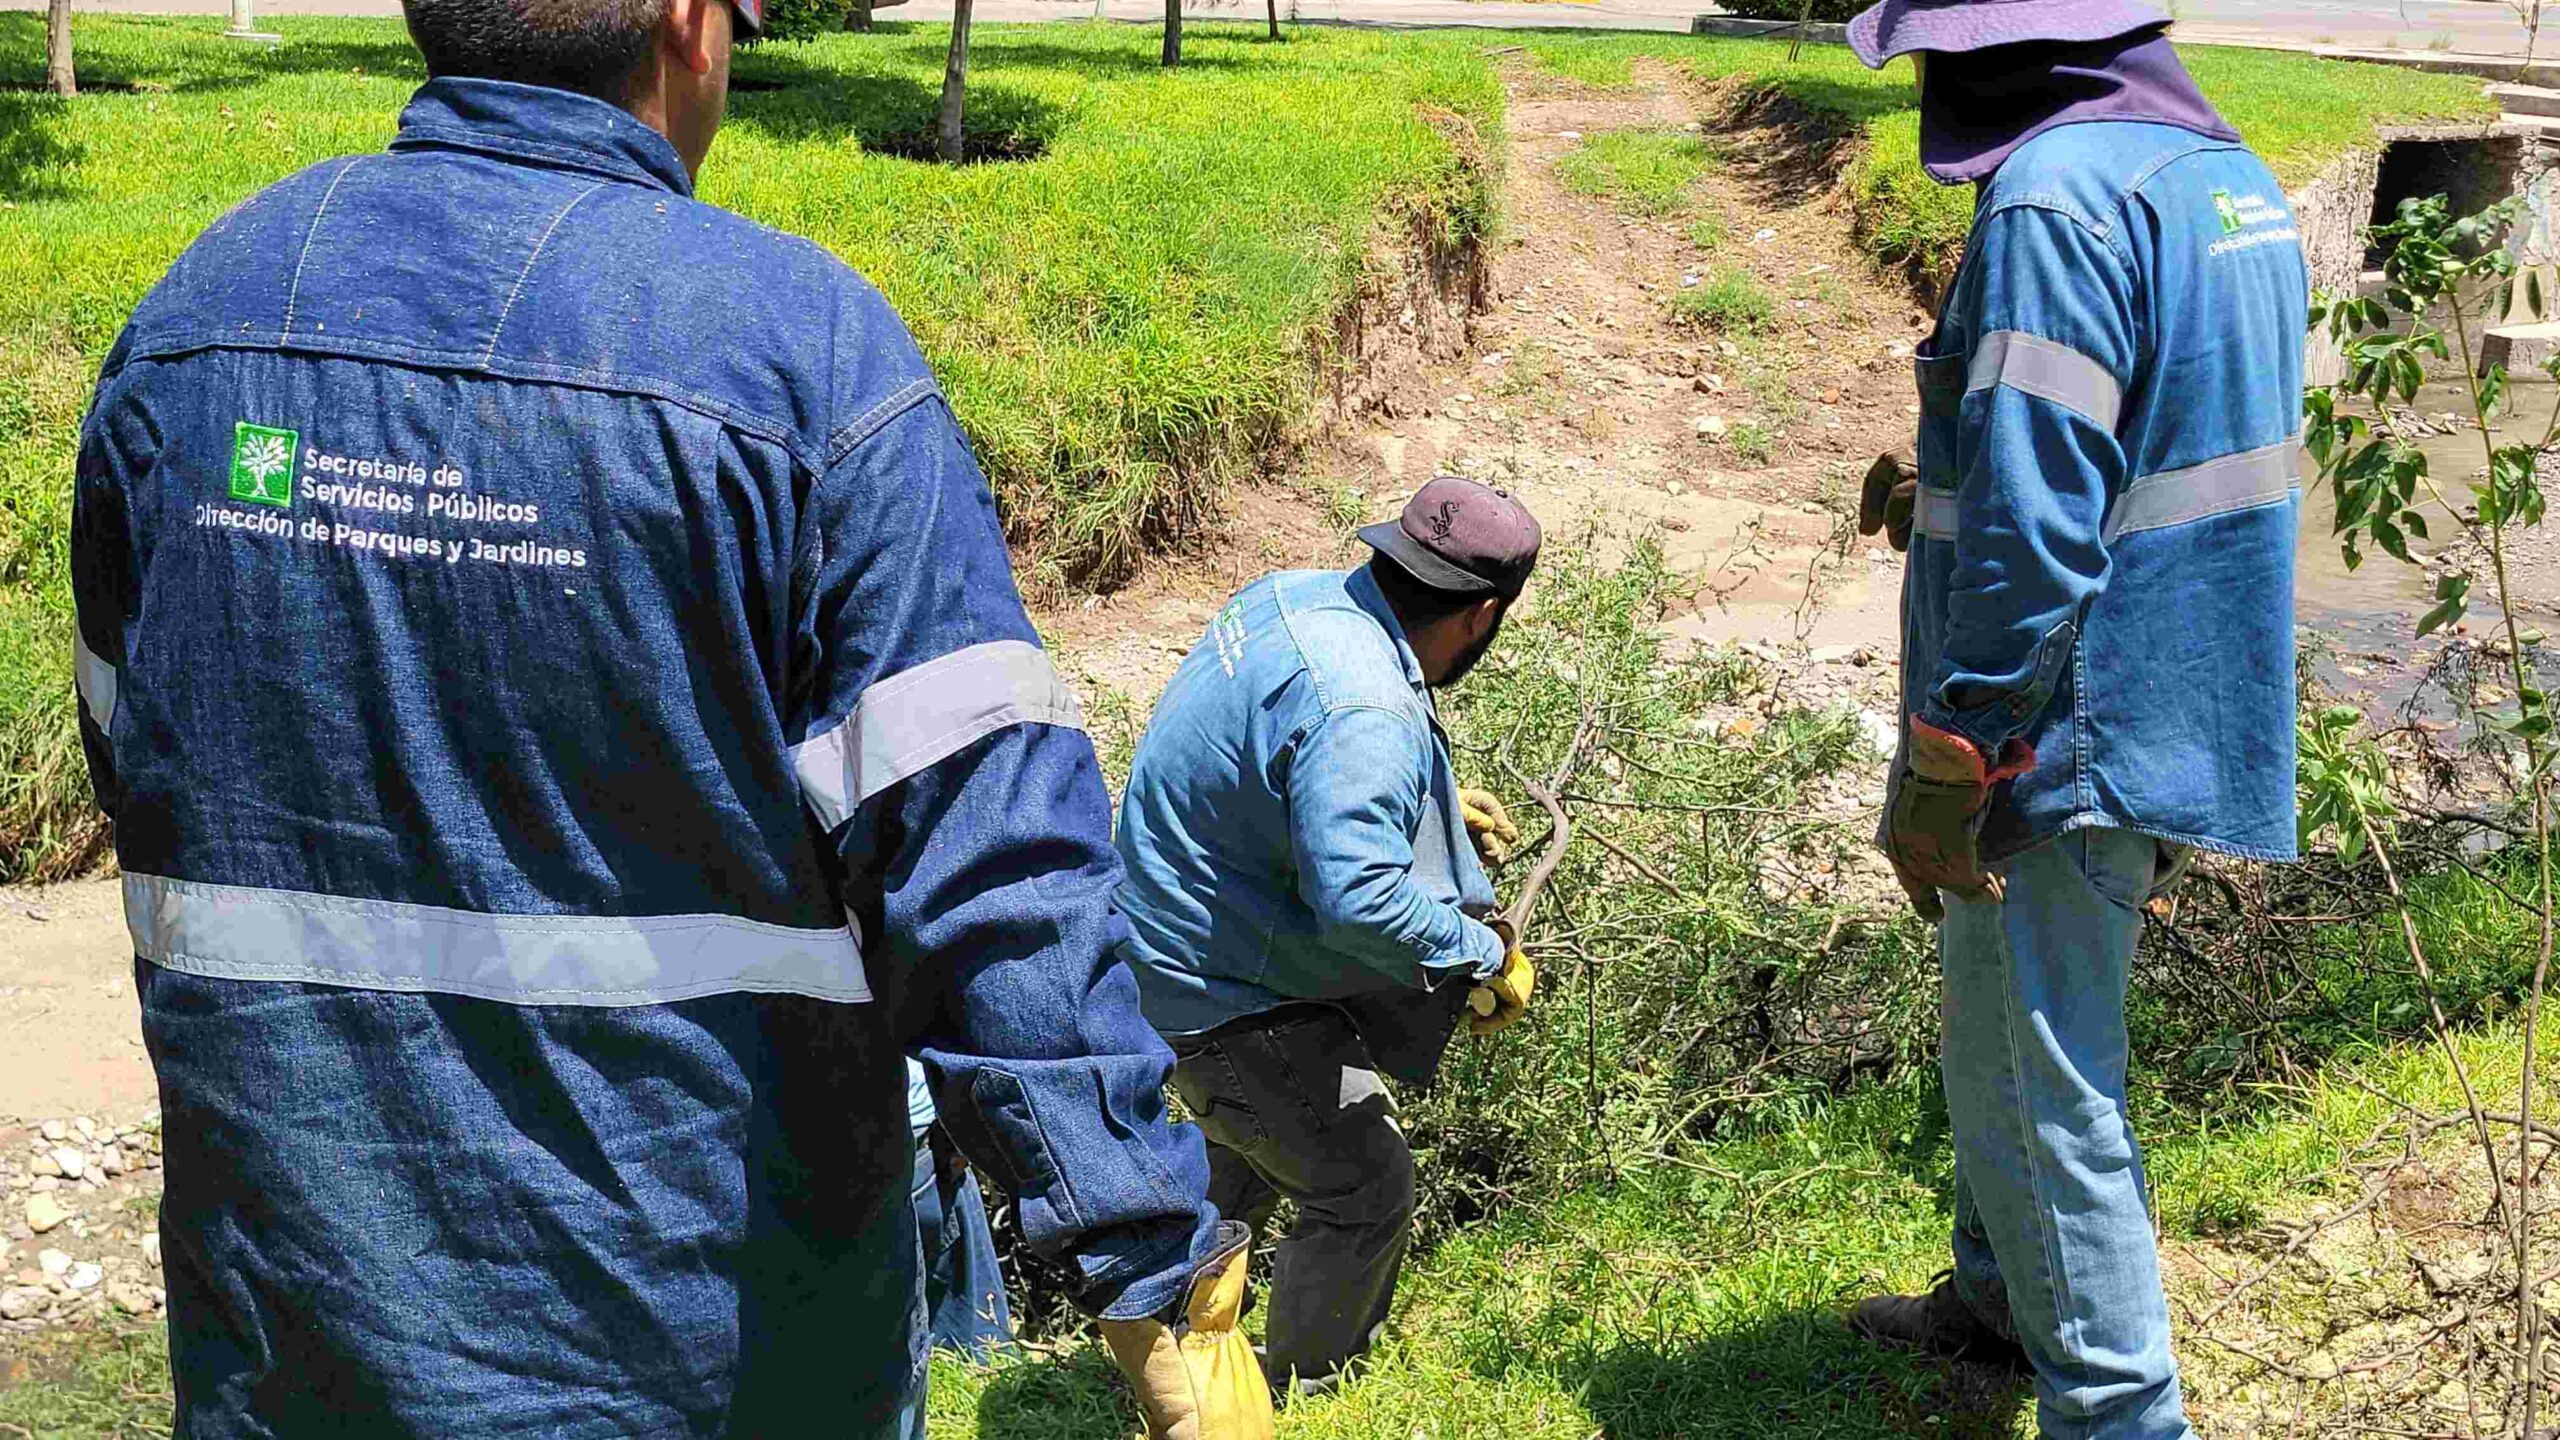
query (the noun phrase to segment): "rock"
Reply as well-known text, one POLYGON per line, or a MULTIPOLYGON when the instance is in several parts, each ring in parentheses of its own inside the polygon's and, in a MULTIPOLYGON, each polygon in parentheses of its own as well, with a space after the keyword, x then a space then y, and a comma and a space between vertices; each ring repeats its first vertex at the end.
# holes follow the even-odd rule
POLYGON ((1820 393, 1821 403, 1828 405, 1837 405, 1840 400, 1840 391, 1834 387, 1826 387, 1820 393))
POLYGON ((145 1234, 138 1243, 145 1262, 153 1268, 159 1268, 162 1264, 162 1242, 160 1234, 156 1231, 145 1234))
POLYGON ((137 1315, 148 1313, 156 1307, 153 1291, 142 1286, 119 1282, 108 1287, 107 1298, 110 1304, 123 1313, 137 1315))
POLYGON ((1725 358, 1738 358, 1740 354, 1738 345, 1730 341, 1719 341, 1718 346, 1718 353, 1725 358))
POLYGON ((1747 715, 1739 715, 1727 721, 1722 728, 1723 734, 1731 738, 1746 740, 1756 735, 1761 728, 1759 720, 1747 715))
POLYGON ((1720 394, 1726 389, 1726 382, 1721 375, 1709 373, 1699 375, 1693 383, 1693 387, 1699 394, 1720 394))
POLYGON ((50 1157, 58 1168, 58 1173, 66 1178, 79 1179, 88 1169, 86 1156, 77 1148, 66 1145, 54 1148, 50 1157))
POLYGON ((59 1249, 48 1248, 39 1252, 38 1259, 40 1274, 47 1276, 57 1276, 67 1273, 73 1264, 73 1257, 59 1249))
POLYGON ((33 1175, 41 1177, 60 1177, 63 1172, 60 1164, 52 1152, 48 1151, 36 1156, 30 1163, 30 1170, 33 1175))
POLYGON ((49 1192, 32 1195, 26 1205, 26 1223, 35 1234, 45 1234, 71 1218, 68 1209, 49 1192))
POLYGON ((63 1184, 59 1175, 43 1175, 35 1178, 31 1183, 30 1189, 39 1193, 57 1190, 63 1184))
POLYGON ((1764 228, 1756 231, 1753 237, 1754 243, 1765 243, 1778 237, 1779 232, 1774 228, 1764 228))
POLYGON ((24 1286, 41 1286, 46 1278, 41 1269, 21 1269, 16 1276, 16 1284, 24 1286))
POLYGON ((1701 438, 1714 439, 1722 437, 1727 431, 1727 422, 1720 415, 1705 415, 1696 418, 1692 423, 1696 432, 1701 438))
POLYGON ((98 1286, 103 1279, 103 1267, 96 1262, 76 1262, 64 1277, 65 1284, 74 1292, 86 1292, 98 1286))
POLYGON ((50 1304, 50 1297, 45 1290, 35 1287, 18 1286, 0 1290, 0 1319, 17 1320, 30 1318, 42 1312, 50 1304))
POLYGON ((110 1148, 102 1154, 97 1168, 103 1174, 109 1176, 120 1176, 126 1172, 128 1164, 123 1152, 120 1148, 110 1148))
POLYGON ((39 1128, 40 1133, 46 1141, 59 1143, 69 1139, 70 1131, 67 1122, 58 1119, 43 1121, 39 1128))
POLYGON ((1827 664, 1850 660, 1861 647, 1854 645, 1843 644, 1820 647, 1811 651, 1808 658, 1813 664, 1827 664))
POLYGON ((1561 139, 1578 141, 1583 138, 1582 132, 1571 130, 1557 132, 1557 138, 1561 139))
POLYGON ((72 1125, 84 1141, 93 1140, 97 1133, 97 1127, 94 1121, 86 1116, 74 1117, 72 1125))

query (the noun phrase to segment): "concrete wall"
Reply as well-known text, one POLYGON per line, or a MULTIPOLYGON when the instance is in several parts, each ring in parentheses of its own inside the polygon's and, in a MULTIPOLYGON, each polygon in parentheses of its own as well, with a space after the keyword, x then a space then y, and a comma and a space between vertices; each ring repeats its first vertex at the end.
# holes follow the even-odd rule
MULTIPOLYGON (((2504 124, 2460 127, 2412 127, 2384 132, 2382 150, 2352 150, 2290 196, 2315 291, 2355 294, 2368 267, 2364 228, 2389 216, 2401 196, 2447 192, 2462 210, 2476 210, 2519 191, 2539 196, 2537 214, 2560 214, 2560 190, 2554 190, 2554 173, 2524 128, 2504 124)), ((2344 362, 2339 347, 2324 334, 2315 333, 2306 343, 2306 383, 2327 384, 2343 378, 2344 362)), ((2538 264, 2547 238, 2533 234, 2543 228, 2528 224, 2526 260, 2538 264)))

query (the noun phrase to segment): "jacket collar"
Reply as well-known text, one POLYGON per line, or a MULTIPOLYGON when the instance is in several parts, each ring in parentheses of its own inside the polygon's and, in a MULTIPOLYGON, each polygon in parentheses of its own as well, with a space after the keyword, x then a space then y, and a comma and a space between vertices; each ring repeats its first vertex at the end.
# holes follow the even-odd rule
POLYGON ((1399 620, 1366 565, 1349 572, 1345 579, 1345 590, 1351 599, 1380 624, 1396 651, 1407 678, 1417 693, 1429 700, 1429 691, 1415 653, 1411 647, 1399 620))
POLYGON ((616 105, 569 91, 479 78, 439 77, 421 87, 403 111, 391 150, 452 149, 484 154, 539 167, 579 171, 691 197, 693 184, 681 158, 668 140, 616 105))

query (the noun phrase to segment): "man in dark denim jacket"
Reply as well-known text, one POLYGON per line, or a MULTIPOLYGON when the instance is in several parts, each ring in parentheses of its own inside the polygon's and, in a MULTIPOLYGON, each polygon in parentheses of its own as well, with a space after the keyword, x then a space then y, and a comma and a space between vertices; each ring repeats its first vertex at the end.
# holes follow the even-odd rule
POLYGON ((954 1140, 1014 1196, 1027 1241, 1069 1261, 1156 1425, 1215 1440, 1269 1436, 1269 1399, 1234 1324, 1242 1237, 1206 1204, 1202 1143, 1162 1110, 1169 1057, 1118 960, 1107 796, 1077 710, 1022 611, 990 494, 922 356, 878 294, 825 252, 691 198, 724 104, 733 12, 716 0, 410 0, 429 71, 388 153, 328 161, 271 187, 211 226, 139 308, 105 364, 79 453, 73 547, 84 740, 101 802, 116 821, 142 1010, 167 1117, 166 1265, 179 1433, 694 1436, 799 1434, 815 1404, 834 1434, 891 1435, 924 1359, 902 1049, 920 1054, 954 1140))

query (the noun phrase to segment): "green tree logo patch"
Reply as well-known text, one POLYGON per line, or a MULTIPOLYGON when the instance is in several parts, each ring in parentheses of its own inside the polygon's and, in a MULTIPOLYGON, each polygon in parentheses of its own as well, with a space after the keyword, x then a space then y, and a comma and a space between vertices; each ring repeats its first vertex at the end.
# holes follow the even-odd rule
POLYGON ((2219 217, 2223 233, 2228 235, 2237 233, 2242 227, 2242 218, 2238 207, 2228 190, 2214 190, 2211 196, 2219 217))
POLYGON ((278 507, 291 506, 294 462, 299 446, 298 431, 263 427, 240 421, 236 424, 228 493, 235 500, 278 507))

